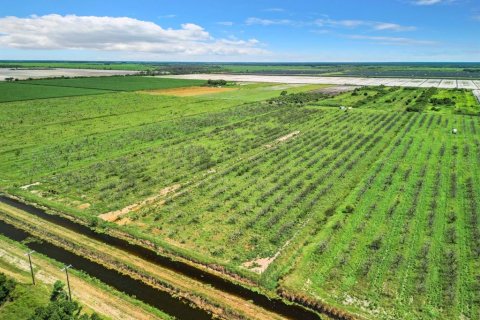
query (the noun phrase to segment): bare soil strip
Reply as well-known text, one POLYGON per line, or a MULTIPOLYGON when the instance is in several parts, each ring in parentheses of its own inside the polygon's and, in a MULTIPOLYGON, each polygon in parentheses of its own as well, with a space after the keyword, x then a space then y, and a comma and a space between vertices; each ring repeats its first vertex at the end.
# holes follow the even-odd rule
POLYGON ((123 208, 118 210, 105 213, 98 216, 100 218, 106 221, 112 222, 116 222, 123 216, 133 211, 139 210, 142 207, 146 205, 154 202, 158 199, 166 195, 179 189, 181 186, 179 183, 174 185, 170 186, 163 189, 156 195, 150 197, 140 202, 129 205, 123 208))
POLYGON ((294 131, 284 136, 277 138, 273 143, 265 145, 266 148, 271 148, 276 145, 287 141, 291 139, 300 134, 300 131, 294 131))

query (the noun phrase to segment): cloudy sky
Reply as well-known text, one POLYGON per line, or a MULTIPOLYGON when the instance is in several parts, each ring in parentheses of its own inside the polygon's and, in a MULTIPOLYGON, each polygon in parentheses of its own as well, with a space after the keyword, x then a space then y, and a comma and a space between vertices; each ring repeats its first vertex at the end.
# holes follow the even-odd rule
POLYGON ((480 61, 480 0, 474 0, 289 0, 222 1, 216 0, 115 0, 18 0, 3 2, 0 8, 0 59, 101 60, 192 61, 431 61, 480 61))

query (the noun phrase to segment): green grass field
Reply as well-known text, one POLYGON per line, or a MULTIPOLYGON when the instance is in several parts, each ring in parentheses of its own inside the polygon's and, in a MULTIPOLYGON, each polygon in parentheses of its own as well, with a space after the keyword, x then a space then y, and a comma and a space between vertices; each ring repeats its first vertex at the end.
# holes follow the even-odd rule
MULTIPOLYGON (((479 278, 480 232, 478 210, 480 195, 480 129, 479 106, 469 91, 370 87, 332 97, 302 95, 279 98, 280 92, 297 93, 318 89, 322 86, 293 86, 273 84, 232 85, 233 91, 190 97, 156 96, 132 92, 120 92, 101 95, 6 103, 0 106, 0 160, 0 187, 7 191, 90 220, 98 217, 108 220, 100 225, 121 229, 175 253, 207 263, 219 264, 254 280, 267 289, 281 289, 285 297, 299 301, 323 301, 337 308, 370 318, 397 319, 479 318, 480 314, 479 278), (136 203, 135 210, 115 211, 136 203), (338 109, 341 104, 354 109, 345 111, 338 109), (419 112, 406 112, 409 107, 419 112)), ((74 86, 76 79, 62 81, 74 86)))
POLYGON ((14 300, 5 302, 4 304, 0 306, 0 320, 23 319, 29 319, 34 313, 36 308, 47 305, 49 300, 50 290, 51 290, 49 286, 41 284, 35 287, 31 285, 18 283, 13 294, 14 300))
POLYGON ((0 83, 0 102, 7 102, 28 100, 91 95, 98 94, 121 91, 132 91, 158 89, 167 89, 192 86, 197 85, 202 85, 206 82, 197 80, 183 80, 133 76, 114 76, 110 77, 99 77, 64 79, 53 79, 31 80, 0 83))
POLYGON ((43 99, 60 97, 79 96, 97 94, 105 93, 105 90, 92 89, 76 88, 56 87, 40 85, 34 85, 14 83, 0 83, 0 102, 6 102, 26 100, 43 99))
POLYGON ((181 87, 185 87, 197 85, 203 85, 205 81, 197 80, 167 79, 151 77, 128 76, 113 76, 109 77, 90 77, 66 79, 47 79, 22 81, 22 83, 48 86, 63 87, 71 87, 89 89, 95 89, 117 91, 133 91, 155 89, 167 89, 181 87))

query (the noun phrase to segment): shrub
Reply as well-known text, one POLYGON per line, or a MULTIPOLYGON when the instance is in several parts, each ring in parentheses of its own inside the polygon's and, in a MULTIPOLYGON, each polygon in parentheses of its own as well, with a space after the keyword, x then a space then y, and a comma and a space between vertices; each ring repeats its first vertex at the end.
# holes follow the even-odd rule
POLYGON ((95 313, 89 316, 85 314, 81 314, 82 308, 78 302, 68 300, 68 296, 64 289, 64 284, 58 280, 54 285, 50 299, 50 303, 46 306, 37 308, 34 314, 28 320, 48 320, 52 319, 73 320, 100 320, 101 318, 95 313))
POLYGON ((16 286, 16 282, 12 279, 8 279, 5 274, 1 273, 0 274, 0 306, 5 302, 11 299, 11 294, 15 288, 16 286))
POLYGON ((349 204, 343 209, 343 211, 341 212, 345 213, 349 213, 349 214, 354 212, 355 208, 353 205, 349 204))
POLYGON ((211 79, 207 81, 207 85, 210 86, 224 86, 228 83, 227 82, 226 80, 211 80, 211 79))

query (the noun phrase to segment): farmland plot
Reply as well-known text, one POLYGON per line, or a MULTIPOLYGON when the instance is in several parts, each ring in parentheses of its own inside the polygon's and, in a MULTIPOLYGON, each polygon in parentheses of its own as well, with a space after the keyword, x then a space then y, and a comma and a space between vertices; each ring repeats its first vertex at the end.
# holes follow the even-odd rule
POLYGON ((236 85, 235 90, 190 97, 163 96, 126 92, 70 98, 6 103, 0 109, 0 132, 4 138, 0 143, 0 185, 3 190, 67 212, 104 228, 118 229, 172 253, 205 264, 219 266, 254 281, 265 290, 275 291, 288 299, 315 307, 327 303, 335 308, 369 318, 400 319, 479 318, 479 259, 480 139, 479 105, 470 91, 400 87, 365 87, 331 96, 304 91, 318 90, 320 86, 290 86, 288 95, 280 96, 285 87, 277 84, 236 85))
POLYGON ((380 318, 400 318, 411 319, 421 317, 442 318, 456 318, 460 316, 472 319, 479 317, 479 275, 478 245, 479 237, 478 196, 478 159, 480 142, 478 138, 479 126, 478 118, 456 116, 450 117, 423 114, 413 117, 402 134, 398 136, 352 192, 337 206, 329 224, 317 225, 314 241, 304 249, 301 262, 284 283, 287 287, 308 292, 312 295, 342 302, 348 308, 354 306, 380 318), (449 133, 448 126, 458 127, 462 135, 456 136, 449 133), (387 307, 394 299, 396 311, 392 313, 387 307))

